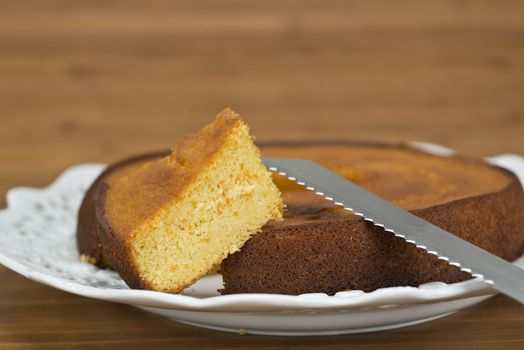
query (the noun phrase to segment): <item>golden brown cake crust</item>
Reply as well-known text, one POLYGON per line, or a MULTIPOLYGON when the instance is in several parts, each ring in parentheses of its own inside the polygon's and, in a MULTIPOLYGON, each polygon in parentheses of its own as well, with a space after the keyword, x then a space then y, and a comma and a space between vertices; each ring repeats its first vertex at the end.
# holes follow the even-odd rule
MULTIPOLYGON (((419 284, 431 281, 455 282, 466 279, 470 276, 365 222, 337 209, 309 192, 295 191, 293 185, 284 184, 283 193, 288 209, 284 223, 268 226, 244 245, 241 251, 230 256, 223 262, 221 269, 225 283, 224 293, 260 292, 294 294, 310 292, 325 292, 330 294, 347 289, 371 290, 382 287, 419 284)), ((487 186, 467 189, 470 184, 454 180, 469 195, 465 196, 448 188, 442 195, 418 199, 406 195, 409 191, 391 184, 383 186, 387 179, 378 175, 383 171, 378 165, 375 173, 364 181, 356 166, 346 167, 344 175, 363 186, 388 198, 419 216, 484 248, 508 260, 513 260, 521 255, 524 245, 524 195, 518 179, 508 171, 460 157, 453 157, 459 164, 480 163, 480 169, 489 169, 479 176, 487 186)), ((96 234, 97 230, 108 230, 94 219, 94 207, 100 204, 105 190, 103 184, 111 174, 124 167, 119 165, 108 168, 87 192, 80 210, 77 233, 79 252, 87 256, 96 257, 98 265, 108 265, 97 247, 116 242, 101 242, 101 237, 112 236, 96 234)), ((297 143, 290 144, 284 143, 262 146, 262 155, 301 156, 305 158, 315 158, 308 146, 316 148, 322 158, 344 159, 333 150, 329 156, 317 149, 324 147, 334 150, 338 147, 354 148, 358 146, 374 149, 380 153, 386 150, 419 156, 421 152, 402 145, 387 145, 336 141, 331 142, 297 143), (279 146, 283 152, 270 152, 279 146)), ((425 188, 425 184, 419 179, 411 184, 415 192, 425 188)), ((137 278, 129 284, 137 289, 146 287, 137 278)), ((131 270, 126 273, 128 281, 137 273, 131 270)), ((106 260, 117 261, 123 256, 114 256, 106 260)), ((397 178, 403 171, 397 169, 397 178)), ((398 177, 397 182, 406 180, 398 177)), ((165 156, 165 152, 155 156, 165 156)), ((136 162, 132 160, 123 164, 136 162)))

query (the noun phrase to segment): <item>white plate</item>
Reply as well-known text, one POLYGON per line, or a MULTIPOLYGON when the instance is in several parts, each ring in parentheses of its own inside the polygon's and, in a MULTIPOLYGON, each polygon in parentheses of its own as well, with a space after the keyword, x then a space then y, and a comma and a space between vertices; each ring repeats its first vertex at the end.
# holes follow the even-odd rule
MULTIPOLYGON (((215 291, 223 285, 219 274, 205 277, 179 295, 149 291, 129 289, 116 273, 79 262, 75 240, 76 214, 84 192, 106 166, 99 164, 83 164, 68 169, 51 185, 45 189, 19 188, 10 190, 7 196, 8 208, 0 212, 0 263, 13 270, 33 280, 72 293, 92 298, 128 304, 186 323, 203 327, 227 331, 279 335, 324 335, 375 331, 406 326, 442 317, 490 297, 494 292, 488 285, 477 279, 454 284, 430 283, 417 287, 397 287, 380 289, 369 293, 358 291, 343 291, 331 297, 321 293, 305 294, 297 296, 270 294, 241 294, 221 296, 215 291)), ((523 181, 524 177, 524 158, 514 155, 503 155, 489 159, 494 163, 513 170, 523 181)), ((416 144, 429 152, 447 154, 451 151, 438 146, 416 144)), ((524 268, 524 259, 520 258, 516 264, 524 268)))

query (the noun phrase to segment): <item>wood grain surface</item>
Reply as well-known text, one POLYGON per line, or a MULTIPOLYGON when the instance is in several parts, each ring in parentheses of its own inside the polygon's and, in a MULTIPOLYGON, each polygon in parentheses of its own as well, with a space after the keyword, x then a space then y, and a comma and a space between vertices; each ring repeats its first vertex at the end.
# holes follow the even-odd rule
MULTIPOLYGON (((524 154, 524 1, 472 1, 466 0, 412 1, 218 1, 0 0, 0 206, 5 205, 5 191, 14 186, 45 186, 65 168, 76 163, 112 161, 134 153, 163 148, 173 144, 178 137, 201 126, 227 105, 243 115, 259 140, 333 138, 345 138, 396 141, 419 140, 441 143, 465 153, 478 156, 509 152, 524 154)), ((362 349, 524 349, 524 308, 501 295, 466 311, 423 325, 376 334, 307 338, 244 336, 203 330, 165 320, 126 306, 86 299, 36 284, 0 267, 0 349, 176 349, 229 348, 280 349, 339 349, 351 347, 362 349)))

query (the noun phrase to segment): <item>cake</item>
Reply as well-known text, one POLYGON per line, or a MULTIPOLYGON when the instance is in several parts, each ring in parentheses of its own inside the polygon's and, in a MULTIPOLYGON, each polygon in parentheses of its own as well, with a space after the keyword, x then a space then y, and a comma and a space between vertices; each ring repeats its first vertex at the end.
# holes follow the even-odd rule
MULTIPOLYGON (((242 293, 272 293, 299 294, 313 292, 335 293, 339 291, 354 289, 368 291, 390 286, 414 286, 433 281, 450 283, 470 279, 470 275, 379 229, 281 176, 273 175, 274 182, 281 191, 286 207, 283 221, 268 223, 260 233, 248 240, 239 251, 228 256, 221 264, 220 271, 224 280, 223 294, 242 293)), ((378 144, 337 141, 333 142, 288 143, 269 143, 261 146, 262 155, 311 159, 419 216, 509 261, 515 260, 524 251, 524 194, 518 180, 512 173, 479 160, 456 155, 445 157, 428 154, 403 144, 378 144)), ((110 182, 119 172, 126 173, 132 166, 139 166, 144 160, 164 157, 165 151, 127 160, 108 168, 86 194, 80 211, 78 227, 79 251, 95 261, 103 261, 103 252, 98 247, 97 231, 90 223, 96 222, 93 209, 100 200, 99 183, 110 182)))
MULTIPOLYGON (((260 151, 255 145, 247 127, 233 110, 227 109, 218 115, 215 121, 193 134, 188 135, 179 140, 169 155, 153 159, 143 157, 131 162, 124 163, 122 170, 116 172, 114 167, 109 169, 103 180, 95 182, 96 189, 94 208, 96 220, 95 233, 90 235, 79 223, 78 248, 85 261, 114 268, 130 287, 174 293, 179 292, 196 281, 227 256, 236 251, 267 222, 281 220, 283 206, 279 191, 272 181, 271 176, 260 160, 260 151), (97 241, 82 243, 88 236, 97 241)), ((80 210, 80 216, 87 211, 84 206, 80 210)))
MULTIPOLYGON (((224 281, 223 294, 242 293, 272 293, 295 294, 322 292, 332 295, 339 291, 350 290, 372 291, 379 288, 398 286, 417 286, 424 283, 438 281, 449 283, 470 279, 470 275, 364 220, 281 177, 275 177, 275 181, 281 190, 287 207, 284 222, 269 225, 258 235, 250 239, 241 249, 224 260, 220 268, 224 281)), ((305 158, 317 161, 343 176, 418 216, 510 262, 522 254, 524 246, 524 194, 520 183, 512 173, 477 160, 468 159, 460 156, 442 157, 429 154, 404 146, 383 146, 345 143, 341 144, 313 144, 275 145, 261 149, 264 156, 305 158)))

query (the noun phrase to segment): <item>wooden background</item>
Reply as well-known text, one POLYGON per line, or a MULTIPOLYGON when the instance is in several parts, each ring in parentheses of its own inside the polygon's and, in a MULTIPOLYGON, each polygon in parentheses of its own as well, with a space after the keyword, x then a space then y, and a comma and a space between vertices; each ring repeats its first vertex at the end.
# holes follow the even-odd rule
MULTIPOLYGON (((51 182, 65 167, 82 162, 106 162, 139 152, 164 148, 174 143, 178 137, 212 119, 224 106, 232 106, 251 126, 259 140, 339 137, 378 140, 419 140, 437 142, 469 154, 481 156, 506 152, 524 153, 524 1, 383 1, 194 1, 0 0, 0 206, 5 205, 4 192, 14 186, 43 186, 51 182)), ((353 345, 361 349, 421 348, 502 349, 524 348, 524 307, 500 296, 472 309, 441 320, 411 328, 375 334, 303 339, 236 335, 207 331, 167 321, 125 306, 85 299, 40 286, 0 267, 0 349, 25 349, 38 345, 44 349, 145 348, 239 348, 282 349, 343 348, 353 345)))

